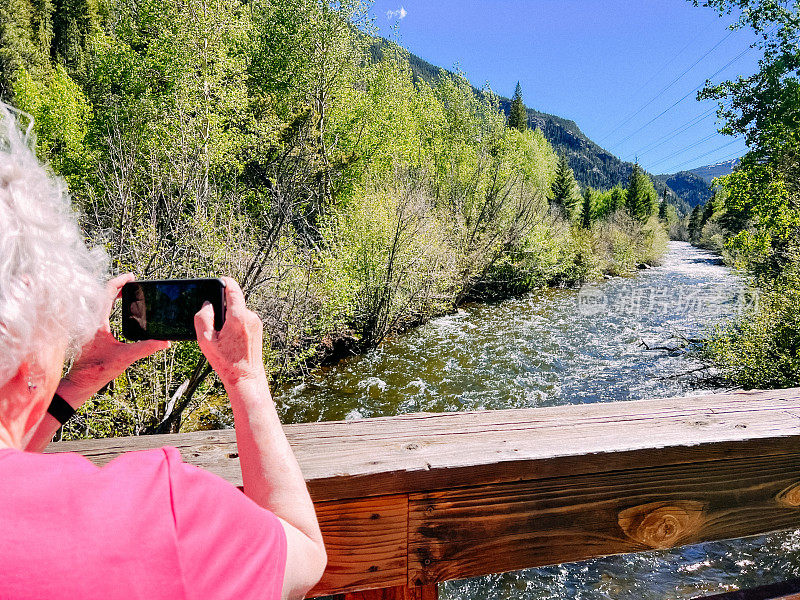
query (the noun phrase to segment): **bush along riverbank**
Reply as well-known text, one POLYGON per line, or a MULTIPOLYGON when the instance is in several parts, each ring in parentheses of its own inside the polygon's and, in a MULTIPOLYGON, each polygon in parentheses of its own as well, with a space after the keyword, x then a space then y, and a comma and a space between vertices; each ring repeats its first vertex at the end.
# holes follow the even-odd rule
MULTIPOLYGON (((522 293, 544 285, 573 285, 590 278, 632 272, 639 262, 656 262, 666 245, 665 228, 655 215, 658 199, 649 178, 635 168, 628 189, 579 190, 565 158, 557 156, 542 134, 520 122, 509 125, 490 89, 477 94, 465 78, 444 71, 432 85, 415 77, 403 49, 388 43, 376 51, 369 23, 369 4, 361 1, 329 2, 285 0, 207 3, 145 0, 134 5, 110 0, 97 12, 89 2, 55 8, 24 1, 27 10, 11 12, 1 44, 0 96, 33 116, 39 154, 67 181, 88 238, 107 249, 114 272, 134 271, 140 279, 230 275, 237 278, 265 325, 265 352, 274 378, 295 377, 314 365, 342 354, 373 348, 389 335, 450 311, 463 301, 522 293), (42 28, 41 23, 80 23, 74 27, 42 28)), ((218 425, 221 390, 194 344, 176 344, 164 354, 141 362, 94 400, 66 430, 68 436, 104 436, 163 432, 218 425)))
POLYGON ((758 46, 763 53, 758 72, 750 76, 706 87, 699 97, 720 100, 720 114, 725 120, 722 132, 744 136, 750 149, 732 174, 716 180, 716 195, 703 207, 698 207, 688 219, 687 227, 693 243, 721 253, 725 261, 751 278, 756 302, 750 303, 739 318, 718 329, 704 345, 704 356, 721 371, 731 385, 747 388, 780 388, 800 386, 800 83, 797 66, 800 62, 800 49, 796 42, 800 28, 796 13, 789 8, 776 9, 757 1, 733 2, 720 0, 708 3, 725 15, 732 4, 744 9, 737 27, 749 27, 762 38, 758 46))

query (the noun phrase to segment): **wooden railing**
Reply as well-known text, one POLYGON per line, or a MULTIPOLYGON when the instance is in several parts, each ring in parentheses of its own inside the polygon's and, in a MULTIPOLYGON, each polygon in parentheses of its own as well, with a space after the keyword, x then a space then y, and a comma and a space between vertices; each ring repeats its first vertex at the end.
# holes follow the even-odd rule
MULTIPOLYGON (((771 392, 746 392, 710 396, 532 409, 438 414, 418 414, 352 421, 289 425, 284 428, 300 463, 314 499, 328 549, 329 565, 313 595, 339 594, 342 599, 430 600, 436 598, 436 582, 617 554, 665 548, 800 527, 800 389, 771 392)), ((75 451, 102 465, 122 452, 168 445, 179 449, 185 461, 204 468, 239 486, 242 482, 233 430, 51 444, 49 452, 75 451)))

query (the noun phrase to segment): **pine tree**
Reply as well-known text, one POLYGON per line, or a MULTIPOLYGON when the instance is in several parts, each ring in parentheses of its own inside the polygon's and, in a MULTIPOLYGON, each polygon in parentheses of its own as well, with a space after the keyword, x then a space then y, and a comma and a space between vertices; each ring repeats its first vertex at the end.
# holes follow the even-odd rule
POLYGON ((689 221, 688 229, 691 243, 696 243, 700 235, 702 216, 702 210, 699 204, 697 205, 692 212, 689 221))
POLYGON ((99 27, 100 20, 97 0, 55 0, 55 12, 53 16, 52 31, 52 45, 54 58, 66 67, 70 76, 80 81, 86 68, 86 50, 90 37, 99 27))
POLYGON ((617 211, 622 208, 625 204, 625 192, 620 186, 616 186, 612 189, 610 198, 609 211, 612 215, 617 211))
POLYGON ((551 195, 549 199, 551 205, 559 210, 564 217, 569 218, 574 210, 577 201, 576 194, 576 182, 572 171, 565 156, 560 155, 556 170, 555 178, 551 186, 551 195))
POLYGON ((666 222, 668 218, 667 207, 667 189, 668 188, 664 187, 662 199, 659 205, 659 218, 662 222, 666 222))
POLYGON ((702 229, 708 221, 714 214, 714 203, 715 198, 713 197, 708 200, 704 206, 700 223, 700 229, 702 229))
POLYGON ((508 126, 524 132, 527 128, 527 111, 522 99, 522 92, 520 83, 518 82, 512 99, 508 121, 508 126))
POLYGON ((631 173, 626 198, 626 207, 630 216, 635 219, 643 222, 647 220, 653 212, 655 201, 652 188, 649 184, 648 178, 643 172, 638 164, 635 164, 631 173))
POLYGON ((590 186, 587 186, 582 197, 582 227, 585 229, 590 229, 592 221, 592 210, 594 191, 590 186))

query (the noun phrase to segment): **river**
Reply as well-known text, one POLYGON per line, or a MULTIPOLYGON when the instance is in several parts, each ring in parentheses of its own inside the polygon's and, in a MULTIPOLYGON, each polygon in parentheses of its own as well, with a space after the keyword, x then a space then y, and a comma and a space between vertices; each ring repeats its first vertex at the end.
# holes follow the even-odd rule
MULTIPOLYGON (((532 407, 575 403, 621 401, 703 393, 716 388, 702 379, 701 364, 686 355, 682 347, 753 302, 741 279, 721 264, 716 256, 681 242, 672 242, 661 266, 642 270, 634 277, 610 279, 575 290, 549 289, 497 303, 465 305, 455 314, 436 319, 370 352, 315 371, 301 383, 275 390, 285 423, 362 418, 421 411, 433 412, 532 407)), ((440 586, 441 600, 580 599, 658 600, 691 598, 697 595, 765 584, 800 575, 800 531, 732 541, 697 545, 674 550, 606 558, 448 583, 440 586)))

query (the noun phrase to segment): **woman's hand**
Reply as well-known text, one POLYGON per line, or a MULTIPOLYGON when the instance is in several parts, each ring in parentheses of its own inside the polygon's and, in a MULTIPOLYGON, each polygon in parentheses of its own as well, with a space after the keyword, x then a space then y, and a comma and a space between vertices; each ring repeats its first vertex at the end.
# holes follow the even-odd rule
POLYGON ((260 318, 246 307, 243 293, 237 282, 231 278, 224 276, 227 306, 225 323, 220 331, 214 330, 214 308, 209 302, 195 315, 195 327, 200 348, 227 389, 238 384, 263 383, 266 379, 262 353, 263 333, 263 326, 260 318))
POLYGON ((242 290, 233 279, 225 278, 227 308, 225 324, 219 332, 214 329, 214 310, 209 302, 195 315, 195 327, 200 348, 220 378, 228 394, 233 412, 244 493, 252 500, 280 518, 286 535, 287 559, 283 579, 282 598, 302 598, 322 576, 327 560, 323 540, 303 475, 284 433, 274 404, 271 399, 262 354, 263 325, 258 316, 246 307, 242 290))
POLYGON ((122 286, 136 278, 133 274, 128 273, 110 280, 107 285, 103 308, 101 325, 91 340, 84 346, 69 372, 59 385, 58 393, 76 409, 111 381, 115 379, 137 360, 169 347, 169 341, 148 340, 135 343, 123 343, 115 338, 110 329, 110 317, 114 304, 121 294, 122 286))

